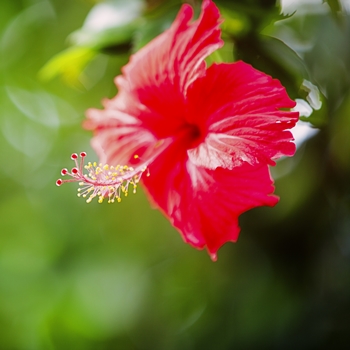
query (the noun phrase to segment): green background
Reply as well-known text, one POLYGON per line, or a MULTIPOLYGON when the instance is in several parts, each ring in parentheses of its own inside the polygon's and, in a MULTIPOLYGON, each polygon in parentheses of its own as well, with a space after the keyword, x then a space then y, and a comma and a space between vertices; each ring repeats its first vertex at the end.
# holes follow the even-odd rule
MULTIPOLYGON (((51 349, 311 349, 345 349, 350 339, 350 47, 350 24, 345 2, 329 1, 295 6, 284 19, 274 1, 216 1, 224 17, 223 33, 226 43, 220 54, 224 61, 242 59, 281 80, 293 98, 306 98, 305 89, 299 89, 303 80, 308 79, 320 89, 323 106, 304 122, 318 128, 319 132, 301 145, 293 158, 283 159, 272 169, 280 202, 275 208, 258 208, 241 215, 240 222, 242 230, 238 244, 229 243, 220 249, 217 262, 213 263, 205 251, 198 251, 183 243, 181 237, 160 212, 151 208, 142 190, 118 204, 87 204, 76 196, 76 185, 54 186, 62 168, 74 165, 69 158, 72 152, 88 151, 88 160, 96 160, 89 144, 92 135, 81 128, 85 111, 91 107, 101 108, 101 99, 117 94, 113 79, 128 60, 130 54, 168 27, 180 6, 180 1, 129 1, 130 9, 124 1, 109 1, 110 5, 132 13, 131 21, 98 33, 81 30, 74 36, 68 36, 83 26, 84 20, 97 1, 71 0, 1 0, 0 5, 0 186, 0 349, 26 350, 51 349)), ((200 2, 192 1, 198 12, 200 2)))

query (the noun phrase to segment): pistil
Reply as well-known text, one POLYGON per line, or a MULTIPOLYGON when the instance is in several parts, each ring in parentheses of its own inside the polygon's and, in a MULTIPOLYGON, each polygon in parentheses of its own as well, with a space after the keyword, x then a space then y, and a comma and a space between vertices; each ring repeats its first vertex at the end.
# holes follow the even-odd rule
MULTIPOLYGON (((100 164, 90 162, 86 165, 84 165, 84 160, 86 156, 86 152, 82 152, 80 154, 74 153, 70 157, 74 161, 75 165, 70 171, 66 168, 62 169, 61 174, 63 176, 69 176, 70 178, 64 180, 60 179, 56 180, 56 185, 60 187, 63 183, 72 182, 78 182, 79 186, 78 191, 78 197, 86 198, 86 202, 89 203, 96 197, 98 198, 98 202, 101 203, 107 198, 108 203, 119 202, 121 201, 121 195, 127 196, 131 186, 133 193, 136 193, 136 189, 143 173, 147 170, 147 166, 143 165, 135 168, 125 165, 119 165, 111 166, 107 164, 100 164), (86 173, 83 172, 85 168, 86 173)), ((134 157, 139 158, 136 154, 134 157)))

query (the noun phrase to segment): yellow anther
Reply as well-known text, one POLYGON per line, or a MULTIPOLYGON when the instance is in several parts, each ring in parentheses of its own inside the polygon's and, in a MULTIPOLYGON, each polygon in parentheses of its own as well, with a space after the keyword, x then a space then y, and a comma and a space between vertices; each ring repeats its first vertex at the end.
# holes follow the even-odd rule
MULTIPOLYGON (((59 184, 64 182, 77 181, 80 187, 77 190, 77 196, 85 198, 86 203, 90 203, 96 196, 98 202, 102 203, 106 197, 107 203, 119 202, 123 201, 120 197, 123 192, 127 197, 130 190, 136 193, 137 184, 139 181, 144 171, 149 168, 145 167, 141 168, 139 167, 135 168, 127 165, 119 165, 112 166, 95 162, 89 162, 85 166, 82 159, 86 156, 82 152, 81 156, 82 160, 78 165, 76 161, 76 169, 72 175, 65 170, 61 172, 65 175, 66 173, 74 179, 63 181, 59 179, 59 184), (82 169, 86 169, 85 174, 83 173, 82 169)), ((134 154, 134 160, 140 157, 136 154, 134 154)), ((75 155, 72 159, 76 160, 75 155)))

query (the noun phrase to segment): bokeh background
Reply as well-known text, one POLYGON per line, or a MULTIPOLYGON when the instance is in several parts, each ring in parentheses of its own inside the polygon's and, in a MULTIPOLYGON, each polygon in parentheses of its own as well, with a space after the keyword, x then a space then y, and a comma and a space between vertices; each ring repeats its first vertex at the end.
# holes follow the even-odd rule
MULTIPOLYGON (((119 204, 87 204, 76 196, 76 185, 54 186, 62 168, 71 166, 70 153, 87 151, 89 160, 96 159, 89 143, 91 135, 80 127, 87 108, 101 106, 100 100, 117 94, 113 81, 131 54, 169 26, 181 5, 180 0, 109 0, 1 0, 0 5, 0 307, 0 349, 22 350, 157 349, 346 349, 350 339, 350 2, 334 0, 308 0, 276 2, 272 0, 216 1, 225 19, 222 29, 226 45, 218 55, 209 58, 208 63, 221 59, 227 62, 242 59, 283 82, 303 113, 303 122, 296 131, 298 150, 295 157, 281 160, 272 171, 276 181, 276 193, 282 198, 275 208, 257 208, 240 216, 242 232, 238 243, 225 245, 219 252, 217 262, 213 263, 205 251, 198 251, 185 244, 161 213, 151 208, 142 190, 119 204)), ((199 12, 201 1, 189 1, 199 12)))

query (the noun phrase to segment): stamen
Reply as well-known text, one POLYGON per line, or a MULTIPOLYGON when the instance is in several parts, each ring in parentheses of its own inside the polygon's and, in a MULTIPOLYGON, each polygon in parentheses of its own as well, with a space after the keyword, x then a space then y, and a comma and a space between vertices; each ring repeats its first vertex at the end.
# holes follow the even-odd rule
POLYGON ((122 192, 126 197, 128 194, 129 185, 132 185, 132 192, 136 194, 136 189, 142 175, 146 170, 148 166, 144 166, 135 168, 124 165, 117 165, 113 166, 94 163, 89 162, 87 165, 84 165, 84 159, 87 155, 85 151, 79 154, 80 160, 78 163, 78 153, 73 153, 70 158, 74 161, 75 165, 70 172, 65 168, 61 170, 61 176, 68 176, 71 178, 65 180, 59 179, 56 181, 56 185, 60 187, 63 183, 72 182, 78 182, 79 186, 78 191, 78 197, 86 198, 86 202, 89 203, 97 196, 98 203, 102 203, 106 199, 109 203, 120 202, 122 192), (82 169, 85 169, 87 173, 85 175, 82 169))

